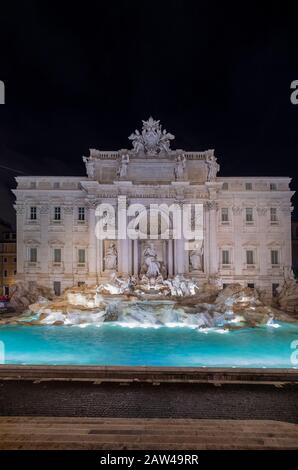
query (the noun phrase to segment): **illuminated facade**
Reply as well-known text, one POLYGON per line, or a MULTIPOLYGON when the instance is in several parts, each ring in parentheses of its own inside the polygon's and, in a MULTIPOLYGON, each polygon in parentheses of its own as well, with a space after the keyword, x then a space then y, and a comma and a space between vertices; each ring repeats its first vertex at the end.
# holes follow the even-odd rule
POLYGON ((90 150, 90 157, 83 157, 87 175, 82 177, 22 176, 16 178, 17 188, 13 191, 16 197, 17 227, 17 266, 18 278, 27 282, 36 282, 53 288, 57 294, 67 287, 82 283, 95 284, 115 272, 122 274, 141 275, 148 239, 118 239, 116 232, 115 240, 101 240, 96 237, 96 207, 103 203, 109 203, 119 212, 119 205, 142 204, 146 209, 152 204, 196 204, 202 207, 201 237, 186 249, 185 239, 150 239, 150 244, 163 268, 163 275, 171 277, 176 274, 225 284, 235 282, 263 289, 270 296, 291 270, 291 198, 293 194, 289 187, 291 179, 287 177, 218 177, 219 166, 213 150, 193 152, 170 149, 170 143, 175 137, 161 128, 159 121, 143 121, 143 129, 134 133, 129 137, 133 146, 132 150, 108 151, 90 150))

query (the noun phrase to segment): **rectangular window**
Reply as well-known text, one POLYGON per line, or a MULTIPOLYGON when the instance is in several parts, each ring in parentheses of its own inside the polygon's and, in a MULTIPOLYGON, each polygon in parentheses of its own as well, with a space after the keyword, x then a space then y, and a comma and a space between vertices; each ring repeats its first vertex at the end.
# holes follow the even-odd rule
POLYGON ((55 207, 54 210, 54 220, 56 221, 60 221, 61 219, 61 207, 55 207))
POLYGON ((253 250, 247 250, 246 253, 246 261, 247 265, 253 265, 254 263, 254 254, 253 250))
POLYGON ((277 190, 277 186, 276 183, 270 183, 270 190, 273 191, 277 190))
POLYGON ((248 190, 252 190, 252 183, 246 183, 245 185, 245 189, 248 190))
POLYGON ((57 248, 55 248, 54 251, 54 262, 57 263, 61 263, 61 249, 57 248))
POLYGON ((8 275, 8 271, 6 270, 4 270, 4 277, 7 277, 8 275))
POLYGON ((224 190, 228 190, 229 188, 229 186, 227 182, 224 182, 222 188, 224 190))
POLYGON ((36 182, 30 182, 30 189, 36 189, 36 182))
POLYGON ((36 263, 37 261, 37 248, 30 248, 29 257, 29 261, 33 263, 36 263))
POLYGON ((279 284, 277 283, 273 283, 272 286, 272 296, 274 297, 278 296, 278 290, 279 284))
POLYGON ((277 222, 277 209, 275 208, 270 208, 270 221, 273 222, 277 222))
POLYGON ((78 263, 83 264, 85 263, 85 249, 79 249, 78 252, 78 263))
POLYGON ((271 264, 274 265, 278 265, 279 263, 279 254, 278 250, 271 250, 271 264))
POLYGON ((36 220, 37 218, 37 210, 36 206, 31 206, 30 209, 30 220, 36 220))
POLYGON ((81 221, 85 221, 85 207, 79 207, 78 210, 78 220, 81 221))
POLYGON ((247 287, 250 288, 254 289, 255 286, 254 283, 249 283, 248 282, 247 287))
POLYGON ((60 182, 54 182, 54 186, 53 184, 54 189, 59 189, 60 187, 60 182))
POLYGON ((223 266, 225 264, 230 264, 230 254, 228 250, 223 250, 222 253, 222 262, 223 266))
POLYGON ((61 294, 61 282, 59 281, 54 281, 53 285, 53 289, 56 296, 60 296, 61 294))
POLYGON ((221 211, 221 221, 224 222, 228 222, 229 220, 229 213, 228 208, 222 208, 221 211))
POLYGON ((246 208, 246 222, 250 223, 253 222, 253 209, 251 208, 246 208))

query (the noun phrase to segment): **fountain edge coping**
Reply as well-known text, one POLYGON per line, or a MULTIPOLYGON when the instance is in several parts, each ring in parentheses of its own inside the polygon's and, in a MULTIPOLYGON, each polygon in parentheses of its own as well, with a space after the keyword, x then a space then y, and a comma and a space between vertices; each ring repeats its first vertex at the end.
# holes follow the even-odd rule
POLYGON ((277 384, 298 383, 298 369, 282 368, 251 368, 183 367, 117 366, 102 366, 52 365, 48 366, 40 365, 19 365, 5 364, 0 366, 0 380, 25 380, 37 382, 56 381, 86 381, 93 382, 97 384, 110 382, 115 383, 151 383, 155 384, 164 383, 206 383, 223 384, 227 383, 264 384, 277 384))

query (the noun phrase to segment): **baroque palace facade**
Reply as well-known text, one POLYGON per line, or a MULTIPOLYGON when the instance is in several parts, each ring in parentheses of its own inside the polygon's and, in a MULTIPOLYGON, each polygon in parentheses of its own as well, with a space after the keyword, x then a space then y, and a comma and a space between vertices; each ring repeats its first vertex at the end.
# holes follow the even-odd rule
MULTIPOLYGON (((177 274, 195 278, 199 281, 215 281, 224 284, 236 282, 261 289, 271 296, 291 272, 291 198, 293 194, 289 187, 291 179, 287 177, 218 177, 219 166, 213 150, 194 152, 170 149, 170 144, 174 136, 162 129, 159 122, 149 118, 143 125, 142 131, 136 131, 129 138, 132 142, 132 150, 108 151, 90 150, 90 157, 83 157, 87 175, 82 177, 22 176, 16 178, 17 188, 13 191, 16 197, 15 207, 17 215, 17 279, 30 283, 37 283, 52 288, 57 295, 67 287, 85 284, 98 284, 113 273, 120 275, 139 275, 144 273, 144 256, 158 261, 163 268, 163 276, 173 277, 177 274), (186 244, 184 239, 154 237, 150 241, 143 236, 138 239, 119 239, 116 231, 114 240, 103 240, 96 237, 97 206, 104 203, 110 204, 118 211, 130 204, 142 204, 146 209, 151 204, 195 204, 201 209, 200 234, 199 238, 186 244)), ((162 221, 156 233, 160 235, 166 223, 162 221)), ((147 224, 140 217, 139 232, 147 224)))

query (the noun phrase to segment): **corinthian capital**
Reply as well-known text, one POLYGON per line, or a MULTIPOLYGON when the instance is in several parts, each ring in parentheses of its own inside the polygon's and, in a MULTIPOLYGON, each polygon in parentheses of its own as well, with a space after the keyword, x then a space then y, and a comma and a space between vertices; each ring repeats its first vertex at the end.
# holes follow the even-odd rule
POLYGON ((16 210, 17 215, 22 214, 23 214, 25 210, 24 205, 16 204, 14 206, 15 212, 16 210))
POLYGON ((258 207, 257 210, 258 215, 261 216, 265 216, 268 210, 266 207, 258 207))
POLYGON ((242 207, 237 206, 233 206, 232 209, 233 215, 241 215, 242 211, 242 207))
POLYGON ((214 210, 218 210, 218 203, 216 201, 212 200, 211 201, 207 201, 205 204, 205 209, 208 211, 214 210))
POLYGON ((48 214, 49 212, 49 206, 47 203, 46 205, 42 205, 40 208, 40 214, 48 214))
POLYGON ((95 210, 97 207, 101 202, 99 199, 90 199, 86 201, 86 206, 88 210, 95 210))
POLYGON ((64 208, 63 209, 65 214, 67 215, 71 215, 73 212, 73 206, 64 206, 64 208))

